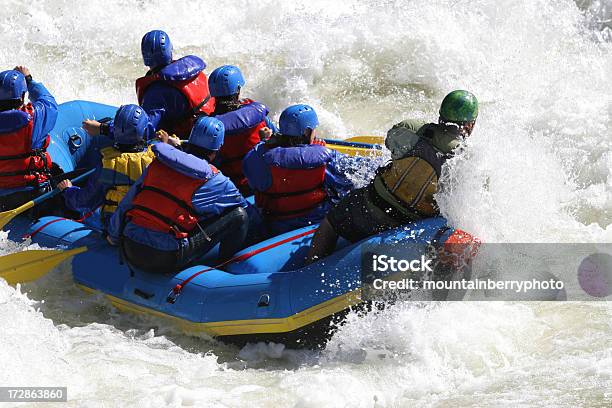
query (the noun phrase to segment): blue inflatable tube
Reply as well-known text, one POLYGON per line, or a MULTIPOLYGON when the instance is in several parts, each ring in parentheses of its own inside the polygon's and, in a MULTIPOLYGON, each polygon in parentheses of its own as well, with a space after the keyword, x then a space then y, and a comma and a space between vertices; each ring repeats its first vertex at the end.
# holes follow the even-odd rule
MULTIPOLYGON (((371 237, 356 244, 342 243, 334 254, 309 266, 304 266, 304 258, 315 230, 314 225, 277 236, 243 250, 227 265, 202 264, 190 267, 177 273, 154 274, 133 270, 121 262, 117 249, 108 245, 99 231, 80 222, 58 217, 45 217, 31 224, 23 216, 12 223, 9 237, 17 241, 27 232, 33 241, 45 247, 66 249, 86 246, 88 250, 72 258, 73 277, 77 285, 89 292, 104 294, 118 309, 158 316, 174 322, 187 333, 202 334, 241 344, 250 341, 273 341, 295 346, 320 346, 333 330, 333 323, 350 309, 363 303, 361 290, 363 283, 362 261, 369 251, 391 247, 400 251, 403 258, 417 259, 429 249, 432 242, 445 243, 454 233, 443 218, 428 219, 371 237)), ((114 107, 76 100, 60 106, 60 120, 52 134, 54 145, 52 155, 66 171, 86 163, 92 153, 106 142, 87 137, 79 126, 83 118, 112 116, 114 107), (75 149, 70 143, 74 135, 81 136, 81 147, 75 149)))
POLYGON ((117 108, 112 106, 84 101, 72 101, 60 104, 57 122, 50 134, 50 143, 48 151, 52 158, 66 173, 78 167, 87 168, 95 166, 100 148, 112 145, 112 140, 105 136, 90 137, 81 126, 82 121, 86 119, 100 120, 114 117, 117 108))

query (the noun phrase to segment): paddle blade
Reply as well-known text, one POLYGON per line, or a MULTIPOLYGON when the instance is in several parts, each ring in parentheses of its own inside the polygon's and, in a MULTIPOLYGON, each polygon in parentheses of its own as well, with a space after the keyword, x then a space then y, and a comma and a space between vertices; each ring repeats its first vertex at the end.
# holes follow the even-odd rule
POLYGON ((384 136, 356 136, 346 139, 339 140, 331 139, 324 139, 327 143, 326 147, 337 151, 340 153, 352 156, 365 156, 370 157, 383 155, 383 151, 381 150, 380 146, 384 145, 384 136))
POLYGON ((0 213, 0 229, 2 229, 14 218, 20 214, 30 209, 35 205, 35 201, 30 201, 14 209, 3 212, 0 213))
POLYGON ((326 147, 335 150, 340 153, 350 156, 364 156, 368 157, 375 156, 379 156, 383 154, 382 150, 376 150, 365 148, 345 146, 332 144, 327 144, 326 147))
POLYGON ((347 139, 323 139, 326 143, 326 147, 337 151, 340 153, 351 156, 361 156, 370 157, 383 155, 383 151, 380 144, 384 142, 384 137, 380 136, 358 136, 347 139))
POLYGON ((11 285, 33 281, 38 279, 45 275, 60 263, 65 260, 77 254, 87 251, 87 247, 80 247, 69 250, 29 250, 11 254, 0 257, 0 277, 4 279, 11 285))

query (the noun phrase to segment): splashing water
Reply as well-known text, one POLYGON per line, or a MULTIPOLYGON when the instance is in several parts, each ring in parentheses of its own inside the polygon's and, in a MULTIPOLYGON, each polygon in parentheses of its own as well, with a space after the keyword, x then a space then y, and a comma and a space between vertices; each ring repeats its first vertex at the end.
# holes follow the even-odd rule
MULTIPOLYGON (((36 79, 44 82, 60 102, 79 98, 114 104, 135 103, 134 79, 144 73, 139 48, 142 33, 160 27, 171 35, 177 56, 193 53, 205 58, 209 70, 228 62, 242 67, 247 81, 244 94, 267 103, 275 120, 289 103, 307 102, 319 111, 322 135, 384 134, 391 125, 407 117, 435 121, 440 100, 450 90, 460 88, 472 90, 481 102, 480 119, 465 149, 443 171, 448 187, 438 195, 441 210, 450 222, 490 242, 610 242, 612 238, 612 50, 610 2, 554 0, 448 1, 437 0, 324 2, 240 1, 222 4, 212 1, 90 2, 44 1, 26 3, 9 0, 2 4, 0 66, 28 65, 36 79)), ((240 350, 208 340, 185 337, 157 323, 119 314, 102 299, 84 296, 71 282, 69 267, 63 266, 43 280, 14 289, 0 281, 0 385, 67 385, 72 407, 92 401, 114 406, 330 406, 373 407, 396 406, 609 406, 612 383, 612 307, 598 303, 460 303, 434 304, 402 303, 361 318, 353 313, 323 352, 287 351, 280 345, 251 345, 240 350)), ((0 254, 23 250, 25 245, 11 243, 0 234, 0 254)))

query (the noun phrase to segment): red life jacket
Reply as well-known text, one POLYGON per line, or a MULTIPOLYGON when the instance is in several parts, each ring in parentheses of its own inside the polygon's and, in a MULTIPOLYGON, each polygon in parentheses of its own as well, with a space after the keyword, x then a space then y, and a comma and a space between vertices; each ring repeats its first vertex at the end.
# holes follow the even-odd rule
POLYGON ((326 170, 326 165, 308 169, 293 169, 270 166, 272 178, 272 185, 264 192, 255 191, 256 204, 265 216, 274 219, 292 219, 307 214, 326 200, 327 195, 323 187, 326 170))
MULTIPOLYGON (((220 167, 223 174, 230 178, 235 185, 239 188, 249 185, 242 169, 242 161, 245 155, 256 145, 261 141, 259 134, 259 130, 267 126, 265 120, 254 127, 246 129, 241 132, 229 135, 225 135, 224 143, 219 152, 221 156, 222 160, 220 167)), ((246 106, 254 101, 246 99, 240 103, 246 106)))
POLYGON ((186 98, 190 107, 190 111, 185 112, 185 118, 181 120, 177 120, 167 131, 175 134, 184 139, 188 137, 198 114, 210 115, 214 111, 215 105, 215 100, 210 95, 207 76, 201 70, 197 75, 189 79, 181 81, 173 81, 163 80, 159 73, 144 76, 136 80, 136 91, 139 104, 142 105, 143 100, 146 89, 155 82, 162 81, 166 84, 173 87, 182 93, 186 98))
POLYGON ((0 188, 10 188, 30 186, 36 187, 48 180, 50 175, 50 170, 52 162, 50 157, 46 150, 49 144, 50 140, 48 135, 41 149, 32 149, 32 135, 34 124, 34 119, 35 111, 31 103, 30 103, 18 110, 29 114, 29 120, 26 125, 12 132, 0 134, 0 188))
MULTIPOLYGON (((198 179, 189 177, 163 164, 158 160, 154 160, 148 168, 141 190, 134 198, 132 202, 132 209, 128 211, 127 215, 134 224, 151 230, 173 234, 178 239, 188 237, 198 225, 198 216, 192 205, 192 198, 196 190, 208 181, 207 179, 198 179)), ((214 175, 219 171, 212 165, 214 175)))

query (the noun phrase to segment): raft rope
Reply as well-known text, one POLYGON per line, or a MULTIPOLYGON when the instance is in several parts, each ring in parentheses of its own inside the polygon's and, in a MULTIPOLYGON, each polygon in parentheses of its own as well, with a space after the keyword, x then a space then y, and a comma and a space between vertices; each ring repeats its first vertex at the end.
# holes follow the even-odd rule
POLYGON ((315 228, 284 239, 263 247, 250 251, 234 257, 214 267, 206 268, 195 273, 172 288, 167 297, 166 301, 169 303, 174 304, 184 288, 188 284, 194 279, 204 273, 234 263, 241 262, 258 254, 305 236, 313 234, 318 229, 315 228))
POLYGON ((97 209, 95 209, 85 214, 80 218, 76 220, 71 219, 62 217, 59 217, 44 224, 40 227, 31 233, 27 234, 25 234, 22 238, 22 239, 26 239, 34 237, 37 234, 50 225, 60 221, 67 221, 65 220, 75 221, 81 223, 86 219, 93 215, 97 209))

